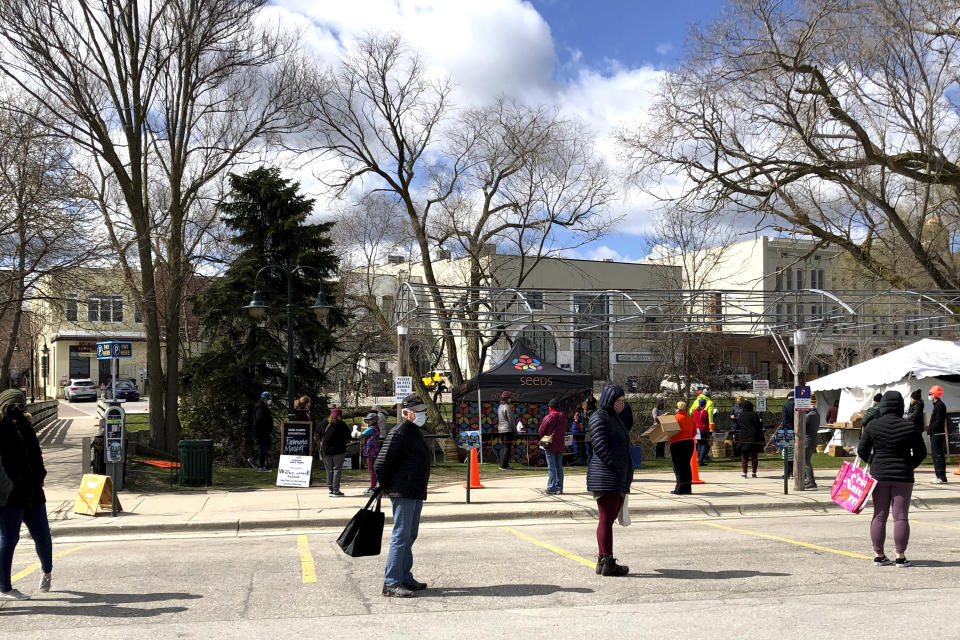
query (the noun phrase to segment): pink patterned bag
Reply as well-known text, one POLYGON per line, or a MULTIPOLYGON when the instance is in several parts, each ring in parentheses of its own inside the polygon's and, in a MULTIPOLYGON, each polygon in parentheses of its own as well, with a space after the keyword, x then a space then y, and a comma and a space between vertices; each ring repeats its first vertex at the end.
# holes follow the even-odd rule
POLYGON ((862 469, 859 465, 860 460, 858 456, 853 463, 844 460, 831 489, 831 499, 850 513, 858 514, 862 512, 876 485, 876 480, 869 475, 865 465, 862 469))

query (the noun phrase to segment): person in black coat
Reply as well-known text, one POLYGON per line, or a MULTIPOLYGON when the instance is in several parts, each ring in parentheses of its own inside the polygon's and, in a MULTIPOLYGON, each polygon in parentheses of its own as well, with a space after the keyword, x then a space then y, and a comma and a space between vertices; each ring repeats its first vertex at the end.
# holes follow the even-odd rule
POLYGON ((759 454, 763 449, 764 443, 763 428, 760 416, 755 412, 753 402, 744 399, 741 406, 742 410, 737 420, 737 431, 736 435, 741 454, 742 477, 747 478, 748 460, 752 465, 752 477, 757 479, 757 473, 759 454))
POLYGON ((256 464, 252 456, 247 459, 248 464, 259 471, 268 472, 267 462, 274 426, 273 416, 270 407, 272 400, 272 394, 264 390, 254 408, 253 433, 257 447, 257 454, 258 458, 256 464))
POLYGON ((343 465, 346 458, 347 448, 351 438, 351 431, 342 418, 342 410, 334 407, 329 415, 327 424, 321 436, 320 447, 321 458, 325 469, 328 488, 330 497, 343 497, 340 487, 343 465))
POLYGON ((894 520, 894 539, 897 556, 896 563, 899 567, 910 566, 905 557, 910 532, 908 515, 913 486, 915 481, 914 470, 928 454, 921 434, 917 432, 912 422, 903 418, 904 408, 902 395, 896 391, 886 391, 879 404, 880 414, 865 429, 858 446, 857 455, 868 463, 870 475, 877 481, 872 496, 874 512, 870 527, 870 534, 875 557, 874 561, 879 565, 891 564, 884 552, 887 519, 892 506, 894 520))
POLYGON ((931 402, 931 413, 928 428, 928 433, 930 441, 930 453, 933 460, 935 475, 931 482, 935 484, 943 484, 947 482, 946 469, 946 418, 947 408, 942 400, 943 390, 939 385, 935 385, 928 391, 931 402))
POLYGON ((387 436, 382 444, 374 465, 375 474, 382 490, 390 497, 393 511, 393 528, 385 572, 383 595, 389 597, 410 597, 413 592, 426 589, 428 584, 416 581, 412 574, 413 557, 412 547, 418 535, 419 525, 423 503, 426 499, 431 464, 430 450, 420 429, 426 423, 426 406, 418 395, 409 395, 402 400, 402 420, 387 436))
POLYGON ((588 427, 593 448, 593 457, 589 463, 587 475, 587 490, 593 492, 598 504, 599 520, 597 531, 598 551, 597 573, 606 576, 620 576, 628 574, 628 567, 617 564, 613 555, 613 522, 617 519, 633 480, 633 466, 631 457, 629 432, 618 417, 624 406, 624 391, 620 386, 610 385, 603 389, 598 403, 599 407, 590 417, 588 427))
POLYGON ((918 388, 913 391, 910 396, 911 400, 907 412, 907 419, 912 423, 919 433, 924 432, 924 404, 922 400, 922 391, 918 388))
POLYGON ((52 542, 46 510, 43 485, 46 474, 41 449, 29 416, 25 412, 26 398, 20 389, 7 389, 0 394, 0 475, 8 481, 3 483, 5 490, 0 496, 0 599, 23 600, 29 597, 12 587, 11 578, 13 556, 20 537, 21 524, 25 523, 33 540, 41 566, 40 592, 48 592, 51 585, 52 559, 52 542))

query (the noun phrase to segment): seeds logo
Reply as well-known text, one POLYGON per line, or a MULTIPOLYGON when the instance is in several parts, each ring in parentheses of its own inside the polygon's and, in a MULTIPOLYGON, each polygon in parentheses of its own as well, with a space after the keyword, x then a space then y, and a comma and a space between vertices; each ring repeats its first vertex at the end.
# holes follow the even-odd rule
POLYGON ((532 358, 527 355, 523 355, 512 360, 515 369, 522 371, 535 371, 544 369, 539 360, 532 358))

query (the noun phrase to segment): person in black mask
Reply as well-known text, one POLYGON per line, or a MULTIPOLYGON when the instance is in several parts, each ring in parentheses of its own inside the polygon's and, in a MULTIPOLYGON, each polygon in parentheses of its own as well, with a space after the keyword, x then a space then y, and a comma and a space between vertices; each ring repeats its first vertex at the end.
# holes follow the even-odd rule
POLYGON ((11 579, 13 555, 20 536, 21 524, 25 523, 32 538, 40 561, 42 573, 39 589, 42 593, 50 590, 52 566, 52 542, 45 504, 43 484, 46 473, 39 443, 32 426, 30 415, 25 413, 26 398, 20 389, 7 389, 0 394, 0 481, 5 476, 9 481, 0 483, 0 599, 23 600, 30 598, 12 586, 11 579))

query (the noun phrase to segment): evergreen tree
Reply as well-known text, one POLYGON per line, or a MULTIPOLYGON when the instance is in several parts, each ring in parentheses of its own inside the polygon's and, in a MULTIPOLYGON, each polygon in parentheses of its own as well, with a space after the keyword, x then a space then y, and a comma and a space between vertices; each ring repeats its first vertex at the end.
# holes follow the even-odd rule
MULTIPOLYGON (((314 397, 323 379, 322 361, 334 346, 330 326, 318 320, 310 308, 323 284, 317 274, 330 275, 338 265, 328 235, 333 223, 306 224, 315 202, 299 194, 299 184, 282 178, 277 168, 260 168, 244 175, 230 175, 231 194, 217 206, 225 224, 234 234, 231 242, 240 251, 222 277, 211 282, 194 300, 194 310, 207 345, 203 353, 186 362, 182 374, 181 412, 185 437, 213 438, 219 458, 237 463, 247 457, 252 410, 262 391, 269 390, 275 397, 273 414, 279 420, 286 416, 287 308, 287 277, 274 268, 263 272, 257 282, 263 300, 269 307, 264 318, 255 321, 243 307, 250 301, 257 272, 266 265, 279 265, 288 270, 299 265, 314 268, 295 275, 292 289, 296 394, 314 397)), ((331 311, 329 322, 332 326, 343 322, 335 309, 331 311)), ((314 411, 322 411, 325 402, 313 400, 314 411)), ((330 286, 323 287, 331 301, 330 286)))

